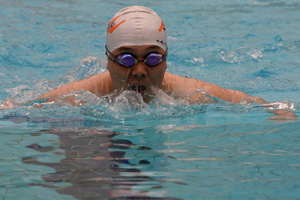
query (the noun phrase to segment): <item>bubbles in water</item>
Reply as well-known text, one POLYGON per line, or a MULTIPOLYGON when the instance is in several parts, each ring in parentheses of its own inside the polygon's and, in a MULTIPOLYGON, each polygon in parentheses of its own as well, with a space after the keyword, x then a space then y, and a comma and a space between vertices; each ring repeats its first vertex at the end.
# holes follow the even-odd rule
POLYGON ((168 95, 160 89, 158 89, 154 87, 151 88, 154 93, 155 93, 155 97, 153 101, 152 99, 152 105, 153 103, 157 104, 168 105, 174 106, 179 105, 179 102, 172 97, 168 95))
POLYGON ((253 50, 248 51, 247 54, 253 58, 254 60, 258 60, 258 59, 263 57, 263 55, 262 51, 253 49, 253 50))
POLYGON ((132 110, 132 109, 136 110, 140 110, 146 107, 148 105, 143 101, 143 97, 138 93, 134 91, 131 91, 127 90, 123 92, 115 99, 115 106, 124 111, 128 110, 132 110))
POLYGON ((295 111, 296 110, 295 108, 295 104, 293 102, 289 101, 279 101, 277 102, 273 102, 266 105, 267 107, 268 105, 268 108, 272 110, 273 109, 286 109, 295 111))
POLYGON ((87 57, 81 60, 79 65, 74 68, 70 73, 71 77, 73 77, 74 80, 80 80, 97 74, 105 71, 105 69, 100 67, 104 64, 96 57, 90 56, 87 56, 87 57))
POLYGON ((182 102, 176 100, 159 89, 154 89, 155 98, 148 103, 148 104, 144 102, 143 97, 138 93, 134 91, 124 91, 121 93, 115 93, 102 97, 91 97, 95 95, 91 94, 90 100, 86 101, 88 99, 86 95, 83 99, 87 102, 81 109, 81 113, 87 117, 93 117, 99 119, 111 120, 130 121, 134 122, 139 121, 145 121, 155 119, 175 118, 180 117, 187 117, 196 115, 205 112, 205 105, 197 105, 193 106, 187 105, 182 102))
POLYGON ((222 60, 227 63, 240 63, 243 59, 242 55, 240 58, 239 56, 236 52, 232 51, 228 52, 224 51, 219 52, 222 54, 220 55, 222 60))
POLYGON ((14 88, 9 88, 4 90, 9 93, 10 93, 10 98, 14 101, 20 103, 25 103, 34 99, 36 99, 36 98, 52 88, 48 81, 44 79, 38 82, 33 86, 27 85, 20 85, 14 88))

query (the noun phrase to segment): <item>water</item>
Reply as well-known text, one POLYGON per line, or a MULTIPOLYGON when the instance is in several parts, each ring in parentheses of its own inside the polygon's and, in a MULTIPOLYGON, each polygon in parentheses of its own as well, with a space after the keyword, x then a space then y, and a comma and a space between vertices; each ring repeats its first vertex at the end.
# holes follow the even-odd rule
POLYGON ((299 1, 268 0, 226 1, 217 0, 209 1, 117 1, 112 2, 94 1, 41 1, 33 0, 8 1, 0 0, 0 78, 0 101, 10 98, 21 106, 14 109, 0 110, 0 196, 5 199, 194 199, 298 199, 300 195, 300 164, 299 121, 273 121, 268 119, 273 115, 263 106, 255 104, 245 105, 227 103, 219 100, 217 104, 203 105, 181 105, 170 97, 163 95, 147 106, 137 97, 128 102, 125 93, 114 102, 85 92, 77 92, 78 100, 86 100, 86 105, 75 107, 59 102, 39 108, 22 105, 44 93, 61 85, 105 71, 106 61, 104 48, 107 23, 116 11, 124 7, 137 4, 147 6, 158 12, 166 24, 169 44, 168 71, 184 76, 188 76, 264 98, 268 102, 290 101, 285 103, 299 115, 299 105, 300 39, 300 26, 299 1))

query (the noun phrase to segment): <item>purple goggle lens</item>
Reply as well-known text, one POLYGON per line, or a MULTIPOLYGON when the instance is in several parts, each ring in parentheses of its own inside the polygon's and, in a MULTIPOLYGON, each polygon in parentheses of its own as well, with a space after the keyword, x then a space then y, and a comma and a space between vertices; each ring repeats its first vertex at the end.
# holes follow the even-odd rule
POLYGON ((127 67, 131 67, 135 65, 138 62, 144 62, 149 66, 153 67, 156 66, 165 60, 165 59, 162 54, 156 53, 150 53, 146 58, 146 59, 139 61, 141 60, 138 60, 130 54, 124 54, 117 56, 116 61, 118 63, 123 66, 127 67))

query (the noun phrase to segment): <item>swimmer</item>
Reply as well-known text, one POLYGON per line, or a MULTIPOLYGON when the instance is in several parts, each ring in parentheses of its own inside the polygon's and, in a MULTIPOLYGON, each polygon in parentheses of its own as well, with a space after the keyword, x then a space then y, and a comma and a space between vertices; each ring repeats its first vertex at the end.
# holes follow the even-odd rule
MULTIPOLYGON (((140 6, 132 6, 119 10, 111 20, 108 25, 106 41, 107 71, 82 80, 73 82, 53 90, 37 98, 33 103, 52 102, 73 91, 78 91, 83 90, 88 91, 98 96, 103 96, 117 92, 122 92, 126 90, 135 91, 141 95, 146 103, 150 102, 155 96, 157 90, 159 89, 169 95, 179 100, 184 100, 187 104, 204 103, 213 103, 214 101, 210 96, 233 103, 241 103, 242 101, 248 103, 268 103, 260 97, 250 96, 244 92, 228 89, 196 79, 184 77, 167 72, 167 63, 166 61, 168 53, 167 38, 166 28, 161 18, 152 10, 148 8, 140 6), (203 92, 195 92, 199 90, 203 92)), ((296 118, 295 113, 285 110, 275 111, 274 113, 283 118, 296 118)), ((64 100, 76 105, 75 101, 71 96, 64 100)))

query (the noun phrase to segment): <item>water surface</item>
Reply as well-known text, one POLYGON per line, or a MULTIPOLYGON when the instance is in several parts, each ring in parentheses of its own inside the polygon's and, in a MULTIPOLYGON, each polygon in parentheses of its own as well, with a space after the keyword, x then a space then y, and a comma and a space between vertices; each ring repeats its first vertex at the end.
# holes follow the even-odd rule
POLYGON ((299 120, 281 122, 269 120, 272 115, 264 106, 255 104, 232 104, 220 101, 214 104, 200 105, 183 105, 169 97, 164 96, 147 105, 137 99, 129 101, 125 94, 113 102, 85 92, 78 92, 78 99, 84 99, 87 103, 79 108, 60 102, 45 105, 40 109, 23 104, 61 85, 105 71, 106 61, 104 49, 107 24, 113 14, 123 7, 137 4, 151 7, 163 18, 167 28, 169 51, 167 65, 170 72, 203 80, 227 88, 243 91, 251 95, 259 96, 271 102, 284 101, 298 115, 299 102, 300 44, 299 40, 300 28, 299 2, 295 0, 286 2, 281 0, 213 1, 121 1, 110 2, 80 1, 45 1, 30 0, 26 1, 1 1, 0 8, 0 78, 0 102, 9 98, 21 105, 14 109, 0 110, 0 196, 5 199, 198 199, 296 199, 300 196, 299 120))

